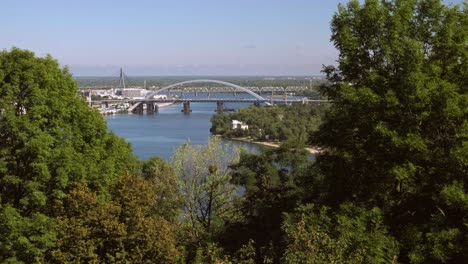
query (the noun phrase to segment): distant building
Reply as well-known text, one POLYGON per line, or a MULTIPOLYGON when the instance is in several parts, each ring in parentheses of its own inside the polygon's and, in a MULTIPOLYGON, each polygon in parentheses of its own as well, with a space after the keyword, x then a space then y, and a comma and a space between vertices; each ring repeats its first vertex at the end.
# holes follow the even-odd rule
POLYGON ((133 98, 137 97, 137 98, 141 97, 145 97, 145 96, 147 92, 145 89, 137 88, 126 88, 121 90, 121 96, 125 98, 133 98))
POLYGON ((167 95, 154 95, 153 94, 152 99, 167 99, 167 95))
POLYGON ((248 129, 248 125, 247 125, 240 121, 236 120, 232 120, 232 128, 233 130, 238 128, 240 125, 240 129, 242 130, 246 130, 248 129))
POLYGON ((109 97, 113 95, 113 91, 110 89, 95 89, 91 90, 91 95, 103 97, 109 97))

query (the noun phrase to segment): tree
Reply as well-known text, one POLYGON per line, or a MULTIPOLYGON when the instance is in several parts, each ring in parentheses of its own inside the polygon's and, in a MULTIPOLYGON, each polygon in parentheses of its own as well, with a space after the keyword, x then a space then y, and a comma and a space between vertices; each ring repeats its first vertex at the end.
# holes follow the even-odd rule
POLYGON ((5 263, 34 263, 42 260, 48 249, 55 245, 56 235, 53 231, 56 226, 46 215, 38 213, 33 214, 29 217, 22 216, 18 210, 10 205, 7 205, 0 210, 0 262, 5 263))
POLYGON ((55 232, 53 217, 64 213, 63 202, 71 188, 78 183, 86 183, 101 197, 107 197, 109 188, 127 170, 133 170, 135 159, 131 153, 129 144, 108 131, 103 118, 95 111, 88 107, 82 98, 77 95, 77 87, 67 69, 61 69, 56 61, 49 56, 38 58, 31 52, 14 48, 9 51, 0 51, 0 215, 4 218, 6 225, 0 229, 2 260, 14 258, 20 262, 43 261, 44 253, 53 243, 55 232), (36 223, 48 223, 39 228, 36 223))
POLYGON ((281 263, 348 263, 352 264, 363 263, 395 263, 398 252, 398 243, 394 238, 388 235, 386 228, 383 224, 382 212, 377 207, 370 210, 357 207, 351 204, 342 204, 338 210, 334 211, 327 207, 315 207, 309 204, 299 207, 295 212, 285 214, 285 220, 283 224, 283 229, 286 233, 288 245, 281 263))
POLYGON ((179 187, 183 202, 183 220, 186 232, 184 236, 189 246, 201 247, 212 241, 215 236, 222 230, 226 221, 230 221, 235 217, 233 203, 236 196, 236 187, 230 183, 231 179, 229 165, 238 160, 238 151, 229 145, 224 143, 218 137, 211 137, 208 141, 207 145, 201 146, 192 146, 188 141, 176 150, 171 161, 177 176, 179 177, 179 187))
POLYGON ((182 202, 179 190, 179 180, 170 164, 159 157, 153 157, 143 163, 142 174, 145 179, 150 182, 154 192, 155 192, 155 202, 154 200, 156 214, 163 216, 169 221, 176 221, 180 214, 180 209, 182 202))
POLYGON ((210 120, 212 124, 212 128, 211 126, 210 131, 214 134, 223 134, 228 133, 231 129, 231 121, 228 115, 222 114, 218 114, 220 115, 213 115, 210 120))
POLYGON ((65 202, 68 209, 65 215, 57 218, 58 235, 56 245, 50 254, 48 261, 56 263, 75 263, 79 262, 94 263, 174 263, 179 260, 180 255, 176 246, 176 224, 165 219, 165 215, 158 215, 154 209, 157 205, 156 192, 152 182, 148 181, 137 175, 128 175, 120 178, 119 182, 111 188, 112 199, 104 202, 99 201, 97 195, 84 185, 79 185, 71 191, 65 202))
POLYGON ((318 132, 316 142, 327 151, 317 159, 317 165, 324 177, 323 186, 327 193, 325 201, 335 207, 346 200, 365 206, 382 208, 385 218, 393 233, 402 243, 401 262, 431 263, 460 262, 468 258, 468 209, 465 198, 468 194, 468 141, 468 96, 468 48, 467 44, 468 21, 467 5, 447 7, 439 0, 396 0, 392 1, 368 0, 364 3, 354 0, 345 6, 341 5, 332 20, 332 40, 336 48, 340 51, 338 68, 331 66, 324 69, 331 84, 321 90, 334 102, 318 132))
POLYGON ((247 246, 254 249, 253 255, 256 263, 279 263, 285 248, 285 236, 281 227, 284 217, 284 213, 292 212, 301 202, 306 192, 311 191, 305 189, 303 185, 308 165, 306 153, 301 147, 292 145, 293 141, 285 146, 275 149, 263 150, 260 154, 242 153, 239 162, 232 165, 232 182, 244 188, 245 192, 243 198, 238 204, 241 214, 239 220, 230 222, 223 233, 219 238, 220 243, 231 255, 247 246))
POLYGON ((304 138, 305 143, 311 143, 307 137, 317 130, 324 111, 329 105, 301 104, 296 103, 291 105, 276 105, 268 107, 259 107, 253 106, 246 108, 241 108, 239 112, 224 115, 214 115, 211 119, 212 126, 210 130, 213 134, 222 135, 228 137, 249 137, 254 140, 280 141, 295 140, 298 138, 304 138), (242 130, 238 124, 237 129, 231 129, 231 120, 239 120, 248 125, 248 129, 242 130))

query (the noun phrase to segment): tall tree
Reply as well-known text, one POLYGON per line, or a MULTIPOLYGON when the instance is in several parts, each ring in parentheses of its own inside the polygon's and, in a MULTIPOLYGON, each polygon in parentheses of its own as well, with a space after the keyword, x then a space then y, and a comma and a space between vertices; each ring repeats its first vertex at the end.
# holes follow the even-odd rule
POLYGON ((340 53, 338 69, 329 65, 324 70, 332 84, 324 88, 323 92, 333 101, 333 106, 327 115, 317 135, 317 143, 326 149, 326 153, 317 159, 317 164, 324 176, 324 185, 328 192, 327 201, 333 206, 349 200, 366 206, 377 206, 382 208, 387 222, 403 245, 400 261, 413 263, 432 262, 436 263, 457 262, 468 259, 468 156, 468 45, 468 13, 466 1, 462 6, 446 6, 439 0, 367 0, 362 4, 356 0, 352 0, 346 6, 340 5, 332 21, 332 41, 340 53))
POLYGON ((229 165, 237 161, 239 155, 236 148, 232 148, 227 144, 223 143, 219 137, 211 137, 205 146, 194 146, 187 142, 177 149, 174 154, 172 161, 176 174, 179 178, 179 188, 183 202, 183 221, 186 232, 184 236, 188 246, 201 247, 205 246, 207 242, 212 242, 214 237, 222 230, 226 221, 232 220, 235 211, 233 205, 234 200, 236 197, 236 188, 230 181, 231 179, 229 165))
POLYGON ((180 208, 182 204, 182 199, 179 192, 179 183, 178 176, 176 175, 174 170, 169 163, 159 157, 153 157, 143 163, 142 174, 145 179, 150 182, 155 193, 154 209, 157 214, 165 217, 169 221, 177 220, 180 214, 180 208))
POLYGON ((276 149, 263 149, 260 154, 242 153, 239 162, 232 165, 232 181, 246 189, 241 202, 238 206, 243 214, 239 221, 231 222, 219 240, 228 252, 233 253, 248 245, 254 249, 255 263, 279 263, 285 247, 285 240, 284 233, 281 227, 285 213, 292 212, 298 205, 304 196, 304 177, 310 164, 307 160, 307 155, 301 145, 295 146, 293 141, 276 149))
POLYGON ((4 228, 0 228, 0 260, 13 259, 26 262, 42 261, 44 250, 50 246, 55 236, 55 230, 49 218, 63 213, 63 202, 69 190, 77 183, 86 183, 102 197, 109 196, 109 187, 116 182, 124 170, 133 168, 132 162, 134 158, 127 143, 109 132, 103 119, 97 112, 88 107, 82 98, 78 96, 76 84, 67 69, 61 69, 56 61, 49 56, 42 58, 37 57, 31 52, 14 48, 9 51, 0 51, 0 217, 6 218, 4 228), (49 223, 41 227, 33 224, 32 219, 49 223))

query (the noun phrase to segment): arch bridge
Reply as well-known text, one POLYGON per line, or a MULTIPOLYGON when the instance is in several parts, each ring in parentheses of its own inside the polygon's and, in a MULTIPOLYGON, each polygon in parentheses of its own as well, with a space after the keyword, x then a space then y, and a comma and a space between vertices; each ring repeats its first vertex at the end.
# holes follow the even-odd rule
POLYGON ((266 99, 254 92, 244 87, 231 83, 223 81, 207 79, 202 79, 198 80, 192 80, 179 82, 162 88, 146 95, 145 99, 149 99, 155 95, 159 94, 159 93, 170 89, 179 86, 192 83, 213 83, 225 85, 239 90, 247 93, 251 95, 261 101, 266 101, 266 99))
MULTIPOLYGON (((157 90, 153 92, 148 93, 142 101, 147 101, 152 99, 156 95, 167 90, 180 86, 187 84, 194 83, 212 83, 219 84, 231 87, 243 92, 245 92, 253 96, 255 100, 249 99, 251 100, 238 100, 239 102, 243 101, 247 101, 249 102, 253 101, 258 104, 260 103, 264 103, 268 105, 272 105, 269 100, 250 90, 242 86, 227 82, 218 80, 204 79, 199 79, 195 80, 191 80, 179 82, 162 88, 157 90)), ((129 112, 132 112, 139 107, 141 108, 143 102, 137 102, 129 108, 129 112)), ((222 109, 223 101, 234 101, 231 99, 216 99, 218 106, 218 110, 222 109)), ((189 106, 191 100, 181 100, 184 101, 184 111, 190 111, 189 106)))

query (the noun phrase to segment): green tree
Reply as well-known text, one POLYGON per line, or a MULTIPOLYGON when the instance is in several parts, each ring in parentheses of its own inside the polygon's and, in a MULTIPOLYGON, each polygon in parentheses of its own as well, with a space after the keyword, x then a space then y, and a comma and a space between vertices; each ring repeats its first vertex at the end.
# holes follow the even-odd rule
POLYGON ((84 185, 79 185, 71 191, 65 202, 68 209, 65 215, 57 218, 58 233, 56 246, 51 251, 48 261, 55 263, 172 263, 178 262, 180 255, 176 246, 176 223, 167 221, 164 215, 159 215, 154 211, 158 199, 152 182, 145 180, 139 176, 128 175, 120 178, 119 182, 111 188, 112 196, 111 200, 103 202, 98 200, 97 194, 84 185))
POLYGON ((332 21, 332 41, 340 53, 338 69, 332 66, 324 68, 331 84, 321 90, 334 102, 318 132, 316 142, 327 151, 316 160, 323 177, 323 187, 327 202, 335 206, 347 200, 365 206, 382 208, 386 222, 390 225, 392 233, 402 242, 401 261, 416 263, 459 263, 468 258, 468 212, 465 198, 468 193, 468 140, 468 96, 468 50, 467 41, 468 23, 467 2, 461 6, 446 7, 440 0, 366 0, 363 4, 355 0, 340 6, 332 21))
POLYGON ((159 157, 153 157, 143 163, 142 174, 145 179, 151 183, 154 189, 156 201, 154 201, 155 207, 154 209, 157 214, 165 217, 169 221, 176 221, 180 213, 180 209, 182 202, 179 192, 179 182, 178 177, 170 164, 159 157))
POLYGON ((3 259, 9 259, 13 257, 19 262, 43 261, 44 253, 51 245, 56 231, 53 225, 53 217, 63 213, 63 202, 72 186, 77 183, 86 183, 102 197, 108 196, 109 187, 116 182, 123 171, 134 169, 134 159, 128 143, 108 132, 104 119, 97 112, 88 107, 82 98, 77 95, 77 87, 67 69, 61 69, 56 61, 49 56, 38 58, 31 52, 14 48, 9 51, 0 51, 0 214, 5 220, 6 225, 0 230, 2 239, 0 250, 3 259), (36 223, 48 223, 39 228, 36 223))
POLYGON ((293 213, 286 213, 283 227, 289 242, 281 263, 353 263, 397 263, 396 259, 398 252, 398 244, 395 239, 388 235, 386 228, 383 224, 382 212, 376 208, 368 210, 344 203, 337 211, 333 211, 326 207, 315 207, 309 204, 300 207, 293 213))
POLYGON ((253 106, 246 108, 242 108, 239 112, 226 115, 214 115, 211 119, 212 126, 210 132, 228 137, 249 137, 254 140, 267 141, 278 141, 282 142, 290 140, 294 140, 301 138, 306 144, 310 144, 310 136, 317 130, 324 112, 328 105, 302 104, 296 104, 288 105, 276 105, 269 107, 259 107, 253 106), (231 120, 240 120, 248 125, 248 129, 244 130, 240 129, 231 129, 231 120))
POLYGON ((228 115, 223 114, 219 114, 217 115, 213 115, 210 120, 211 120, 212 126, 209 131, 213 133, 214 134, 224 134, 228 133, 231 129, 231 120, 228 115))
POLYGON ((5 263, 32 263, 41 262, 48 249, 55 245, 56 240, 55 225, 46 215, 39 213, 35 213, 28 217, 22 216, 18 210, 9 205, 1 208, 0 217, 0 262, 5 263))
POLYGON ((241 216, 238 221, 230 222, 226 229, 219 238, 220 243, 229 253, 234 255, 247 246, 254 249, 252 257, 257 263, 279 263, 281 257, 285 248, 285 240, 284 233, 281 227, 285 213, 291 212, 301 203, 306 191, 311 191, 304 188, 304 179, 309 165, 305 151, 290 144, 279 148, 264 150, 259 154, 242 153, 239 162, 232 165, 232 181, 246 190, 243 199, 238 206, 241 211, 241 216))
POLYGON ((220 138, 215 137, 211 137, 206 145, 192 146, 188 141, 176 150, 172 159, 172 163, 176 173, 179 178, 179 188, 183 202, 183 221, 185 233, 184 234, 185 243, 190 247, 201 247, 214 240, 214 237, 224 228, 225 222, 232 221, 235 214, 235 209, 233 203, 236 196, 236 187, 230 183, 230 170, 228 166, 232 163, 237 161, 239 155, 237 149, 227 144, 222 143, 220 138))

